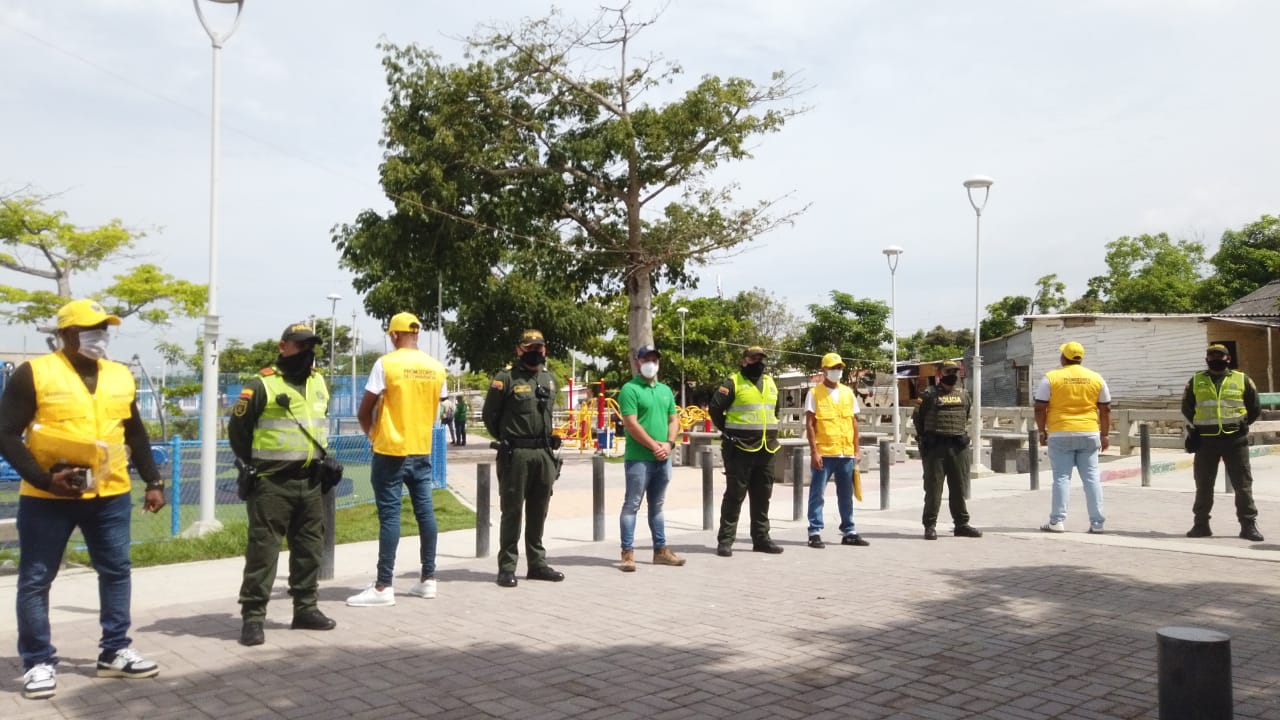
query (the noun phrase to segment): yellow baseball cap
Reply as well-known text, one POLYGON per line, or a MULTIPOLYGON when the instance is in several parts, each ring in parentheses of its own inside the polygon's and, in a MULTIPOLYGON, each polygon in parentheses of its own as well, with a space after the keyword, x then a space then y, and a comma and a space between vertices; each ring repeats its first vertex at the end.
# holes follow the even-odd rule
POLYGON ((1082 361, 1086 351, 1081 343, 1074 341, 1070 341, 1060 346, 1060 351, 1061 355, 1069 360, 1076 361, 1082 361))
POLYGON ((69 327, 93 327, 105 322, 109 325, 121 325, 120 317, 107 313, 99 303, 91 299, 81 299, 69 302, 61 307, 57 313, 57 328, 61 329, 69 327))
POLYGON ((838 353, 833 352, 823 355, 821 368, 829 368, 844 367, 845 364, 841 356, 838 353))
POLYGON ((421 329, 422 325, 419 319, 411 313, 406 312, 402 312, 393 316, 389 322, 388 329, 388 333, 418 333, 421 329))

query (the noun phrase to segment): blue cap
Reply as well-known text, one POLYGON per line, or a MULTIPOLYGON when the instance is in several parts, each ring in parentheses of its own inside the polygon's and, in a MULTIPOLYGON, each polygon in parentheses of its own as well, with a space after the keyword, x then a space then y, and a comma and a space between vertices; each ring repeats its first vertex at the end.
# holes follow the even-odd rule
POLYGON ((635 356, 636 359, 642 359, 649 354, 656 354, 661 358, 661 353, 654 346, 648 345, 644 345, 637 350, 635 356))

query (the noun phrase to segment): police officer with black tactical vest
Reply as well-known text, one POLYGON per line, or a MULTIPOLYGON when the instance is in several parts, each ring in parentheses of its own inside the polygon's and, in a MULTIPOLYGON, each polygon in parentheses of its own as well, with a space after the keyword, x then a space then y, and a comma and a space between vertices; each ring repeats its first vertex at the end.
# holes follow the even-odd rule
POLYGON ((499 540, 497 584, 502 587, 517 587, 516 575, 523 512, 528 517, 524 535, 528 579, 560 582, 565 575, 547 565, 543 533, 554 483, 558 476, 560 438, 553 435, 553 410, 557 392, 554 375, 545 369, 546 343, 541 331, 530 329, 523 331, 516 349, 518 360, 514 366, 495 375, 491 382, 482 409, 482 419, 498 450, 497 463, 501 515, 499 540))
POLYGON ((717 538, 717 555, 730 558, 744 497, 750 499, 750 530, 753 551, 774 554, 782 553, 783 549, 771 540, 768 512, 774 481, 774 457, 779 448, 777 409, 779 397, 777 388, 771 376, 765 374, 765 353, 762 347, 752 346, 745 349, 739 370, 724 380, 712 395, 709 405, 709 414, 713 423, 723 434, 722 451, 727 484, 720 511, 721 522, 717 538))
POLYGON ((937 384, 926 389, 912 418, 916 430, 922 462, 925 498, 922 518, 925 540, 937 540, 936 523, 940 508, 944 479, 947 487, 949 508, 954 524, 954 536, 977 538, 982 536, 981 531, 971 526, 963 491, 969 480, 970 458, 967 428, 971 410, 971 397, 958 387, 959 365, 950 359, 941 364, 937 384))
POLYGON ((318 448, 327 445, 327 409, 329 394, 322 376, 313 373, 314 349, 319 340, 311 328, 302 323, 289 325, 282 334, 277 361, 246 383, 229 417, 227 432, 231 448, 242 467, 241 490, 249 526, 242 586, 239 597, 243 623, 239 643, 248 646, 263 644, 266 609, 275 578, 282 537, 289 539, 289 592, 293 600, 292 629, 332 630, 337 624, 317 608, 317 591, 323 548, 323 511, 321 482, 316 471, 322 459, 318 448))
POLYGON ((1228 478, 1234 490, 1237 517, 1241 527, 1239 538, 1261 543, 1264 539, 1256 524, 1257 511, 1252 494, 1252 478, 1249 453, 1248 428, 1261 415, 1261 405, 1255 385, 1243 372, 1229 368, 1231 357, 1227 347, 1221 344, 1210 344, 1206 351, 1207 370, 1196 373, 1186 385, 1182 403, 1182 413, 1192 425, 1191 432, 1199 437, 1194 457, 1193 471, 1196 493, 1193 509, 1195 523, 1186 536, 1195 538, 1212 536, 1209 523, 1219 459, 1225 464, 1228 478))

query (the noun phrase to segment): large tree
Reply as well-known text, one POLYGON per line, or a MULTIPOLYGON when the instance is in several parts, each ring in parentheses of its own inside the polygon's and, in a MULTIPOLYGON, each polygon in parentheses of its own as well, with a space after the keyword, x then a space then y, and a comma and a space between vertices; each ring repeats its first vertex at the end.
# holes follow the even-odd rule
POLYGON ((962 357, 966 349, 972 347, 973 341, 972 329, 949 330, 937 324, 931 331, 920 330, 910 336, 899 337, 900 361, 909 359, 928 362, 962 357))
POLYGON ((626 7, 605 10, 584 26, 554 14, 510 28, 490 28, 466 40, 468 59, 462 64, 445 64, 435 53, 415 45, 382 45, 390 96, 385 106, 383 187, 396 208, 387 215, 366 211, 351 224, 335 228, 334 239, 371 313, 386 316, 397 309, 445 307, 458 318, 444 329, 455 356, 471 367, 493 365, 511 354, 506 346, 493 358, 494 338, 514 338, 521 326, 539 324, 554 344, 578 347, 603 329, 593 318, 610 296, 626 291, 629 348, 653 342, 651 303, 657 281, 691 287, 690 267, 720 257, 794 217, 769 200, 738 208, 731 187, 712 185, 709 175, 726 162, 749 158, 752 140, 777 131, 801 109, 791 103, 797 89, 790 76, 777 72, 767 82, 706 76, 682 91, 672 90, 682 75, 681 67, 635 53, 639 36, 653 21, 635 21, 626 7))
POLYGON ((135 316, 151 324, 166 324, 174 313, 186 317, 195 317, 204 312, 208 288, 169 275, 153 264, 137 264, 112 278, 111 284, 93 291, 73 286, 73 280, 99 270, 105 263, 137 262, 132 252, 141 233, 128 229, 118 218, 98 227, 82 228, 69 221, 65 212, 46 209, 47 198, 24 192, 0 197, 0 267, 27 277, 47 281, 53 286, 51 290, 23 288, 0 284, 0 316, 12 323, 39 323, 53 317, 60 306, 74 297, 95 297, 111 312, 122 317, 135 316))
POLYGON ((984 341, 1004 336, 1015 331, 1018 327, 1018 317, 1029 314, 1032 303, 1031 297, 1019 296, 1007 296, 987 306, 987 317, 982 320, 980 325, 981 337, 984 341))
POLYGON ((796 354, 783 363, 792 367, 812 369, 818 366, 818 356, 833 351, 839 353, 849 367, 886 369, 890 363, 890 356, 884 346, 892 341, 892 334, 887 326, 890 310, 889 305, 879 300, 859 299, 848 293, 833 289, 830 294, 830 304, 810 304, 808 308, 811 318, 804 326, 800 335, 791 341, 790 348, 796 354))
POLYGON ((1202 243, 1188 240, 1171 240, 1166 233, 1154 235, 1145 234, 1137 237, 1122 237, 1107 244, 1105 260, 1108 270, 1107 274, 1089 279, 1090 296, 1100 299, 1104 313, 1190 313, 1204 311, 1199 295, 1202 269, 1205 263, 1205 252, 1202 243))
POLYGON ((1237 230, 1228 230, 1223 233, 1219 249, 1209 261, 1216 271, 1205 281, 1202 291, 1203 303, 1208 311, 1217 311, 1266 284, 1280 278, 1280 218, 1264 214, 1260 219, 1237 230))

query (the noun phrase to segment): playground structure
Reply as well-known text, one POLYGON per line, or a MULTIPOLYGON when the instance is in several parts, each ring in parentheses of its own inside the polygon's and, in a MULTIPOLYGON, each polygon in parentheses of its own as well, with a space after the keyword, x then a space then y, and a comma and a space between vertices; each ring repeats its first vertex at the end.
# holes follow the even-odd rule
MULTIPOLYGON (((586 401, 562 414, 564 420, 556 425, 554 434, 561 438, 564 448, 581 452, 598 451, 613 455, 621 454, 625 448, 625 437, 622 431, 622 418, 614 390, 611 397, 607 395, 604 381, 600 379, 594 401, 586 401)), ((679 424, 682 432, 681 443, 688 443, 687 433, 691 430, 711 431, 710 418, 705 408, 693 405, 685 407, 677 407, 679 424)))

